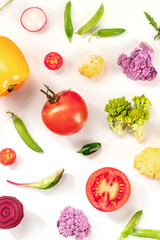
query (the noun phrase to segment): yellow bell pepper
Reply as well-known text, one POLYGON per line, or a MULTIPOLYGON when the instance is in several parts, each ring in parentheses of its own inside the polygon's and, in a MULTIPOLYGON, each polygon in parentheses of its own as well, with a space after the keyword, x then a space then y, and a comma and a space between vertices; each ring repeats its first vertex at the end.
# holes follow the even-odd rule
POLYGON ((12 91, 17 89, 21 87, 26 79, 28 78, 29 74, 29 68, 25 58, 22 52, 21 51, 13 41, 6 37, 2 36, 0 36, 0 96, 4 96, 11 92, 12 91))

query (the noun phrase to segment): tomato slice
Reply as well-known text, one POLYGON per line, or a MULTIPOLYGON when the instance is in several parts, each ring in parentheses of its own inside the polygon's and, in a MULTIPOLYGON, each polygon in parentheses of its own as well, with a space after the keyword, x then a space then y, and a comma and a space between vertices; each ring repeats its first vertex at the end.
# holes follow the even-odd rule
POLYGON ((10 148, 7 148, 3 149, 0 153, 0 163, 1 163, 6 166, 12 165, 15 161, 16 159, 16 154, 14 150, 10 148))
POLYGON ((63 63, 63 59, 61 55, 59 53, 55 52, 51 52, 47 54, 44 59, 44 63, 47 68, 51 70, 55 70, 59 69, 62 65, 63 63))
POLYGON ((131 190, 130 183, 127 177, 124 173, 117 169, 108 167, 106 167, 98 170, 91 174, 91 175, 87 181, 86 186, 86 194, 89 201, 95 208, 101 211, 108 212, 110 212, 118 209, 122 207, 127 201, 129 199, 131 190))

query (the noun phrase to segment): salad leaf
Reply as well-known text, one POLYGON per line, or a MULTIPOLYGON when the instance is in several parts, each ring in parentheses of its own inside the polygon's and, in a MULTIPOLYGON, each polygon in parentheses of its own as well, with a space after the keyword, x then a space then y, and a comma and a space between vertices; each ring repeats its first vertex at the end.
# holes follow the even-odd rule
POLYGON ((48 189, 53 187, 58 183, 62 176, 64 171, 64 169, 62 169, 58 171, 38 181, 31 183, 16 183, 9 180, 6 181, 10 183, 11 183, 11 184, 24 186, 36 188, 41 189, 48 189))
POLYGON ((155 30, 159 31, 158 32, 156 36, 153 38, 155 39, 160 36, 160 27, 158 27, 158 26, 154 19, 153 20, 153 16, 152 18, 147 12, 144 12, 144 13, 146 17, 149 21, 151 25, 155 28, 155 30))

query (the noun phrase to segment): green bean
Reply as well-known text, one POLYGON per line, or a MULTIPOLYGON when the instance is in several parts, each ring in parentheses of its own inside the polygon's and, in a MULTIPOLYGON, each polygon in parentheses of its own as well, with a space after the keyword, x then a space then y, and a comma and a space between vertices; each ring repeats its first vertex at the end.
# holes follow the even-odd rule
POLYGON ((89 42, 93 36, 100 37, 106 37, 119 35, 126 31, 125 29, 121 28, 112 28, 108 29, 101 29, 93 33, 89 39, 89 42))
POLYGON ((122 240, 128 237, 132 232, 136 226, 139 221, 142 214, 142 210, 138 211, 133 215, 133 216, 126 226, 121 233, 119 240, 122 240))
POLYGON ((91 30, 100 20, 103 15, 104 11, 104 6, 102 3, 101 5, 97 11, 91 19, 76 32, 75 34, 82 35, 91 30))
POLYGON ((10 113, 13 120, 13 123, 17 131, 22 139, 26 144, 29 147, 33 150, 37 152, 43 152, 43 151, 32 138, 28 132, 22 120, 17 116, 13 113, 12 112, 8 112, 6 113, 10 113))
POLYGON ((68 38, 70 42, 71 42, 71 41, 73 34, 73 28, 71 16, 71 3, 70 1, 66 4, 64 12, 64 26, 66 35, 68 38))
POLYGON ((89 155, 99 150, 101 146, 101 143, 97 142, 93 142, 95 143, 91 143, 84 145, 79 151, 78 149, 77 153, 82 153, 84 155, 89 155))
POLYGON ((160 239, 160 230, 145 229, 141 229, 137 230, 130 234, 133 236, 141 237, 148 238, 160 239))

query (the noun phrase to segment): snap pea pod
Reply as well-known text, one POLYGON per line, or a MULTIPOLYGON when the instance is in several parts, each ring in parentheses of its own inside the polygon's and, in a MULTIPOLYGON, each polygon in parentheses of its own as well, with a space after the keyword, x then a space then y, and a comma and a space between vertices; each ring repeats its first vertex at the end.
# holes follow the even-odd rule
POLYGON ((140 219, 142 214, 142 210, 138 211, 133 215, 133 216, 126 226, 121 233, 119 240, 122 240, 128 237, 133 231, 140 219))
POLYGON ((64 12, 64 26, 66 35, 68 38, 70 42, 71 42, 73 34, 73 28, 71 16, 71 3, 70 1, 66 4, 64 12))
POLYGON ((33 139, 28 132, 22 120, 17 116, 13 113, 8 111, 7 113, 10 113, 13 120, 13 123, 17 131, 22 139, 26 144, 29 147, 33 150, 37 152, 43 152, 43 151, 39 146, 33 139))
POLYGON ((79 153, 80 153, 84 155, 89 155, 99 150, 101 146, 101 143, 97 142, 92 143, 88 144, 87 144, 83 146, 82 147, 81 149, 76 152, 79 153))
POLYGON ((82 35, 91 30, 100 20, 103 15, 104 11, 104 7, 103 2, 97 11, 89 21, 78 30, 75 34, 82 35))
POLYGON ((141 237, 146 238, 160 239, 160 230, 145 229, 141 229, 137 230, 130 234, 133 236, 141 237))
POLYGON ((89 42, 93 36, 98 37, 106 37, 119 35, 126 31, 126 29, 120 28, 112 28, 108 29, 101 29, 93 33, 89 39, 89 42))

